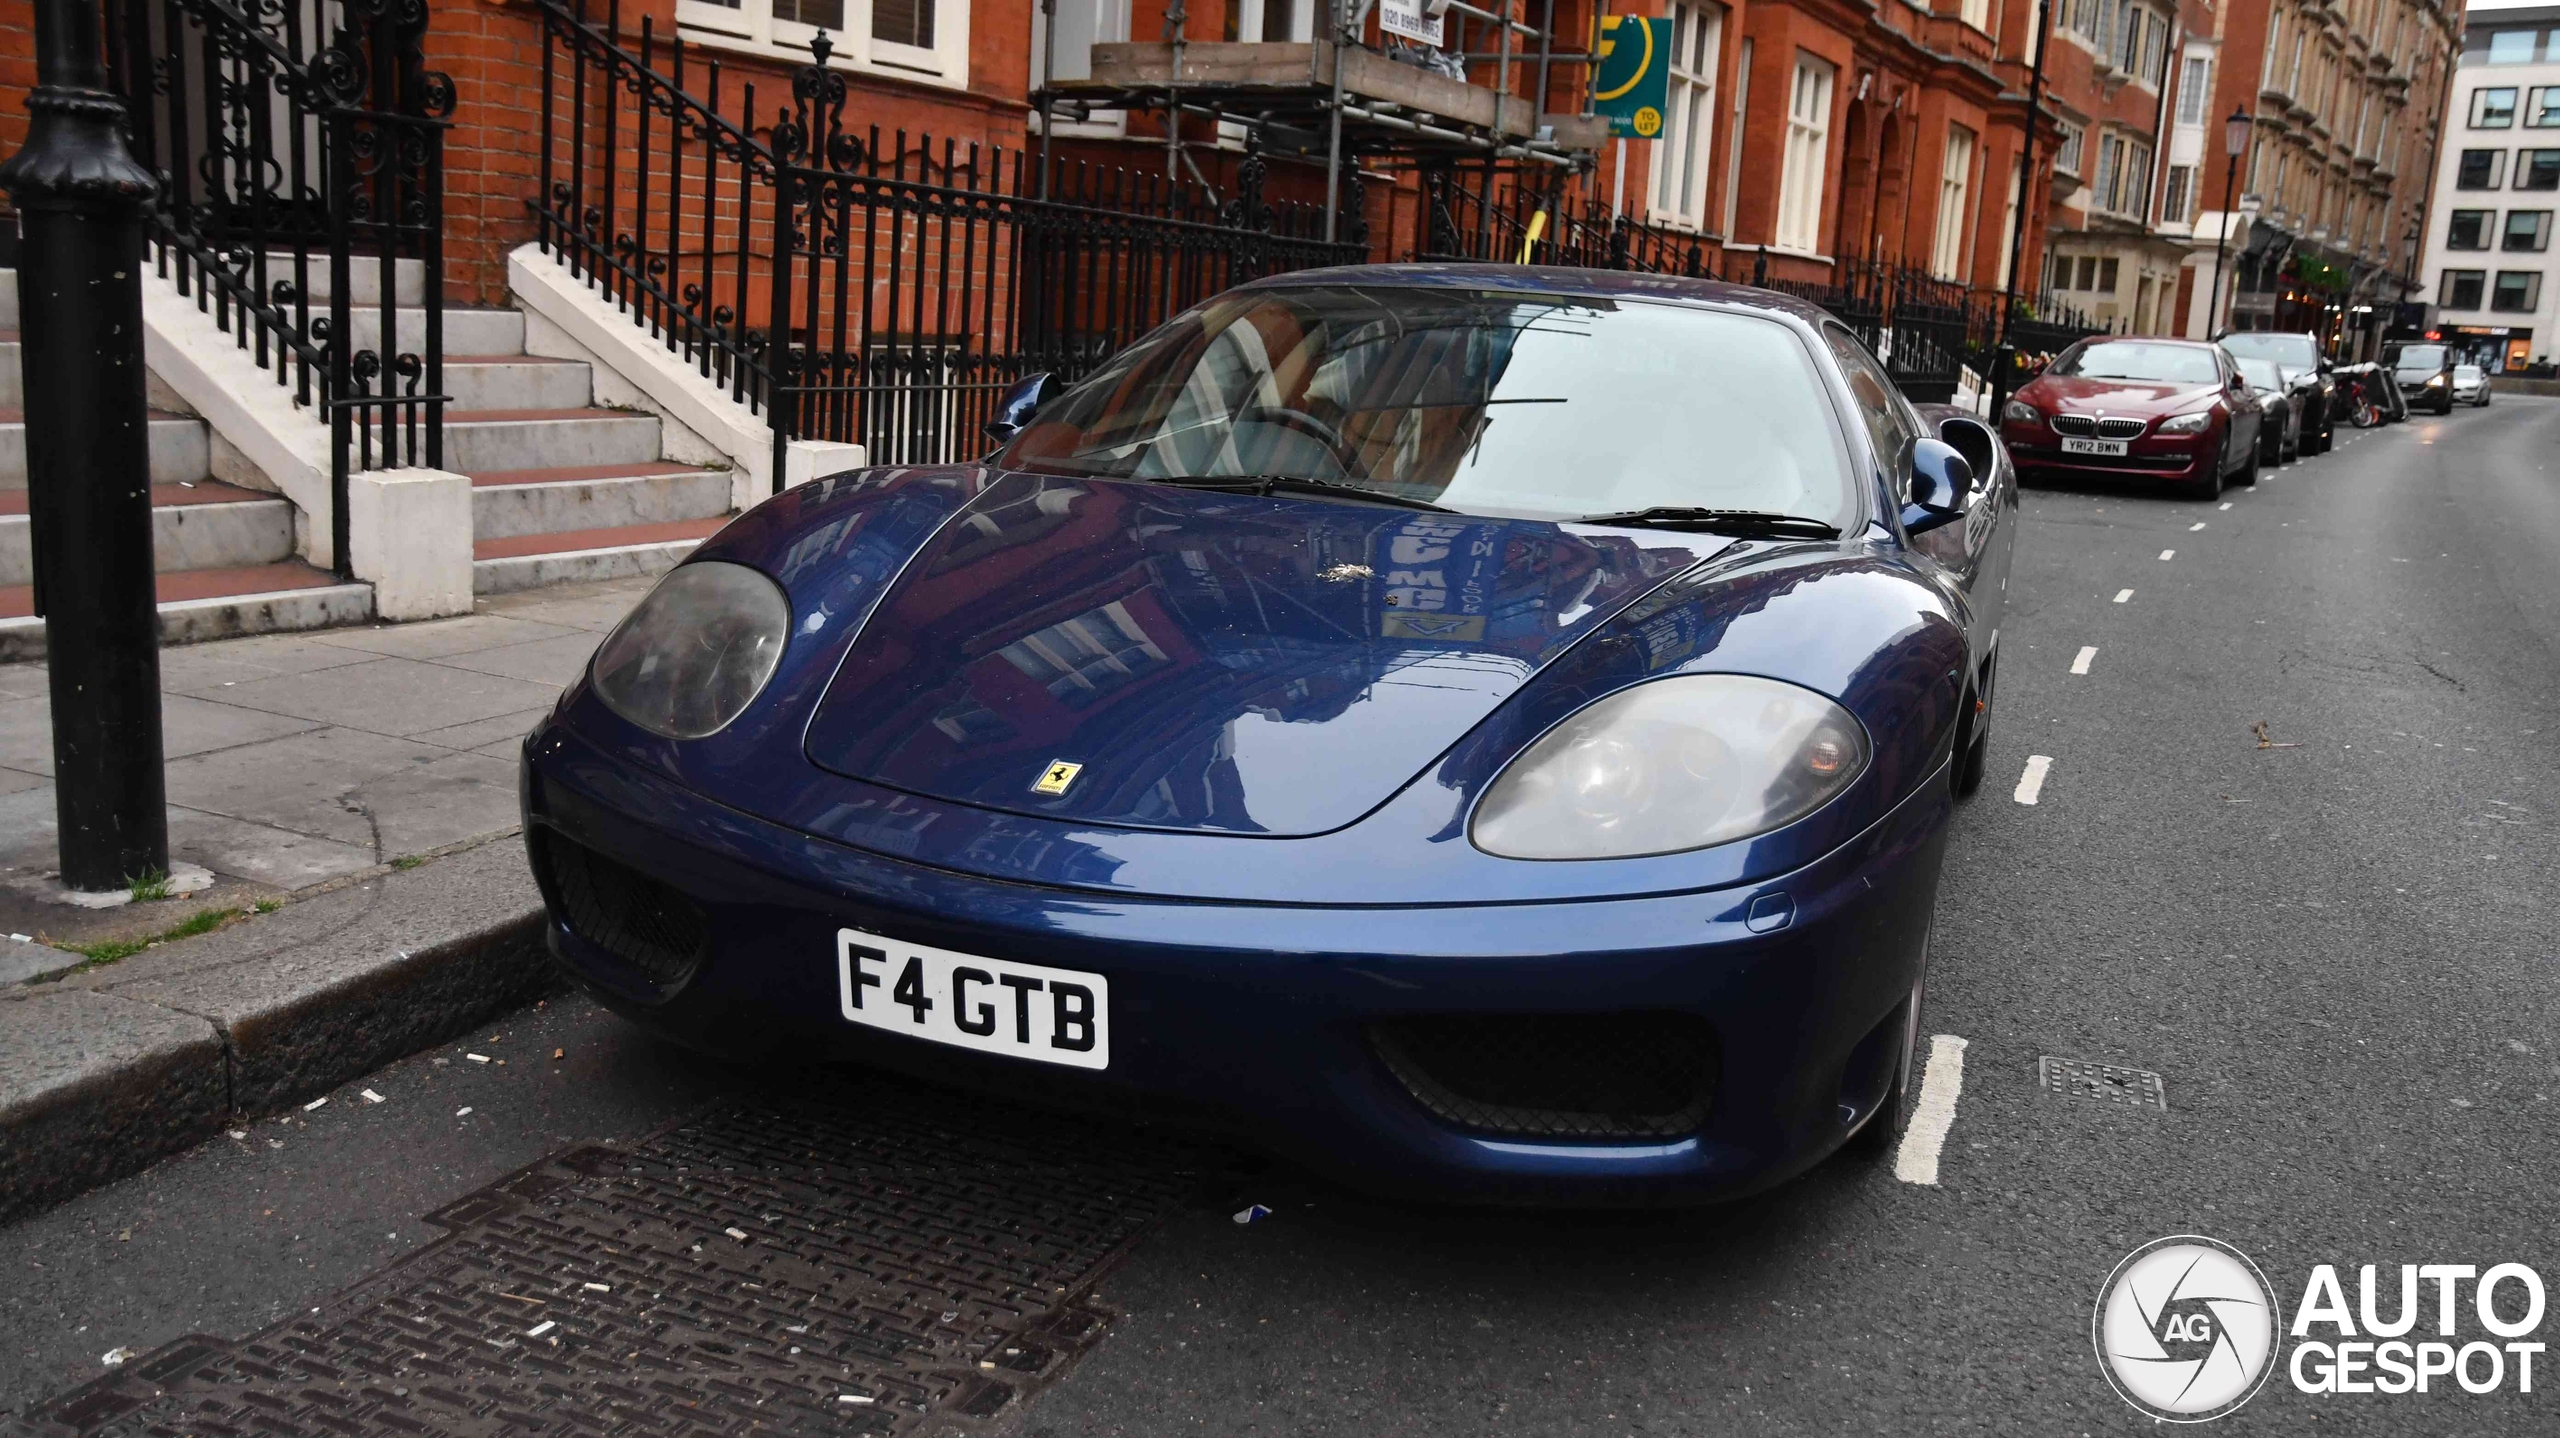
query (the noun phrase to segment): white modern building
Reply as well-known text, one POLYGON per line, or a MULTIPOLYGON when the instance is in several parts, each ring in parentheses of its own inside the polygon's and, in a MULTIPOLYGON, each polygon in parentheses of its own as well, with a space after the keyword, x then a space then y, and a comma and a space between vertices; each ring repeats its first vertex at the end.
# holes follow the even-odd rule
POLYGON ((2434 332, 2494 373, 2517 370, 2560 354, 2560 276, 2555 276, 2554 213, 2560 206, 2560 4, 2473 11, 2469 18, 2439 156, 2423 274, 2438 318, 2434 332))

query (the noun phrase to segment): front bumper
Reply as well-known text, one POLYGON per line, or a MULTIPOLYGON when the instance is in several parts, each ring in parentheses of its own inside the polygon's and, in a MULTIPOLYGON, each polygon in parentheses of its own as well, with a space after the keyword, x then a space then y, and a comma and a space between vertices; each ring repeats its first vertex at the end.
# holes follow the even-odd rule
POLYGON ((2130 440, 2126 456, 2095 456, 2063 453, 2060 438, 2046 424, 2032 424, 2005 421, 2001 431, 2014 463, 2020 470, 2040 475, 2186 480, 2201 476, 2219 453, 2220 433, 2212 428, 2199 434, 2163 436, 2151 431, 2130 440))
POLYGON ((527 739, 523 780, 529 846, 569 839, 684 893, 707 914, 711 942, 698 972, 666 999, 638 998, 619 961, 569 928, 547 883, 552 951, 600 1000, 643 1025, 686 1044, 733 1055, 870 1064, 1025 1100, 1162 1117, 1226 1129, 1360 1187, 1471 1202, 1694 1202, 1735 1196, 1783 1180, 1823 1158, 1873 1113, 1889 1074, 1876 1045, 1919 975, 1951 804, 1946 767, 1853 842, 1796 872, 1734 889, 1626 900, 1400 908, 1328 908, 1152 900, 1004 883, 927 867, 782 829, 609 759, 553 720, 527 739), (1438 1119, 1378 1056, 1369 1026, 1415 1015, 1694 1014, 1713 1026, 1718 1056, 1713 1102, 1693 1133, 1634 1141, 1551 1141, 1469 1131, 1438 1119), (1105 975, 1111 1002, 1110 1066, 1099 1073, 982 1054, 856 1026, 839 1017, 835 933, 845 925, 946 949, 1105 975))

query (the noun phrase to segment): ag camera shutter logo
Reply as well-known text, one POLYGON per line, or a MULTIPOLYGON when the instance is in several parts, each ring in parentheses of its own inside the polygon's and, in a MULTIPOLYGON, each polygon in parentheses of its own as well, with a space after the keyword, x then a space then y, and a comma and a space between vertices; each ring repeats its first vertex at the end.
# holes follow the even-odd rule
POLYGON ((2101 1368, 2120 1396, 2139 1411, 2167 1422, 2202 1422, 2234 1411, 2253 1397, 2269 1375, 2281 1326, 2276 1301, 2262 1273, 2246 1255, 2221 1241, 2195 1234, 2158 1239, 2123 1259, 2101 1288, 2093 1317, 2093 1342, 2101 1368))

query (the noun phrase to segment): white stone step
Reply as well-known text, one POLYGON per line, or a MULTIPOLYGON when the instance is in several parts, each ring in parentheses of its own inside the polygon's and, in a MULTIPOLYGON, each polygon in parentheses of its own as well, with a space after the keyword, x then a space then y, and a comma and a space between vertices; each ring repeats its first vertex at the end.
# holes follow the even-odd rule
POLYGON ((474 591, 481 594, 511 592, 563 583, 652 575, 668 570, 727 521, 724 517, 492 540, 475 536, 474 591))
POLYGON ((0 406, 18 406, 23 404, 22 345, 15 330, 0 330, 0 406))
POLYGON ((659 458, 660 424, 654 415, 599 409, 449 411, 445 421, 442 456, 445 469, 469 474, 543 468, 644 463, 659 458))
MULTIPOLYGON (((350 297, 354 303, 379 305, 381 298, 381 261, 377 258, 357 256, 350 259, 350 297)), ((394 260, 394 301, 401 306, 419 306, 424 304, 425 276, 423 260, 408 258, 394 260)), ((329 261, 326 251, 315 251, 308 257, 309 295, 314 302, 325 301, 333 294, 329 261)), ((294 256, 286 251, 267 256, 267 276, 270 286, 277 280, 291 280, 294 275, 294 256)))
MULTIPOLYGON (((465 309, 448 307, 442 311, 444 353, 451 355, 512 355, 524 352, 524 315, 513 309, 465 309)), ((359 306, 351 309, 352 342, 357 349, 380 349, 381 313, 378 306, 369 310, 359 306)), ((423 343, 425 310, 404 306, 394 311, 400 352, 417 352, 423 343)), ((325 316, 324 310, 315 313, 315 319, 325 316)))
MULTIPOLYGON (((209 503, 170 503, 164 492, 152 510, 155 569, 161 573, 265 565, 290 559, 293 552, 293 512, 290 503, 279 497, 246 497, 209 503)), ((0 514, 0 586, 33 583, 33 565, 30 522, 26 514, 0 514)), ((250 495, 227 486, 207 485, 223 495, 250 495)))
POLYGON ((592 405, 592 371, 584 362, 523 356, 496 357, 459 354, 448 347, 443 370, 444 393, 452 398, 451 409, 464 411, 502 409, 579 409, 592 405))
POLYGON ((732 476, 727 472, 662 463, 629 467, 630 472, 595 472, 613 467, 533 470, 473 475, 474 541, 712 518, 725 515, 730 509, 732 476))
MULTIPOLYGON (((203 421, 191 417, 155 411, 149 422, 150 479, 155 485, 200 481, 209 474, 209 435, 203 421)), ((0 412, 0 488, 21 489, 27 487, 26 428, 20 412, 14 406, 0 412)))
POLYGON ((0 329, 15 330, 20 328, 20 313, 15 269, 0 269, 0 329))
MULTIPOLYGON (((221 592, 163 602, 158 608, 163 646, 273 632, 317 629, 367 622, 373 614, 372 588, 369 584, 312 582, 305 587, 274 587, 326 579, 308 568, 290 563, 245 570, 211 572, 203 583, 187 587, 163 580, 163 593, 179 588, 215 589, 221 592)), ((0 663, 40 660, 45 651, 43 620, 23 616, 0 619, 0 663)))

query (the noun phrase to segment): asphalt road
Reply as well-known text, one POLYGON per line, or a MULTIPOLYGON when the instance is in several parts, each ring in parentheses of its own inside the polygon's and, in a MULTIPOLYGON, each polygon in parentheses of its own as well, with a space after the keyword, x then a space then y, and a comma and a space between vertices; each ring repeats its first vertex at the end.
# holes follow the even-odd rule
MULTIPOLYGON (((2290 1318, 2314 1264, 2357 1265, 2398 1265, 2527 1263, 2559 1283, 2560 939, 2554 939, 2553 737, 2560 715, 2560 401, 2507 398, 2493 408, 2361 434, 2213 505, 2097 491, 2030 491, 2013 584, 1989 783, 1959 819, 1942 894, 1925 1032, 1965 1039, 1963 1077, 1935 1186, 1844 1158, 1765 1198, 1708 1213, 1492 1214, 1383 1205, 1271 1169, 1163 1221, 1099 1285, 1117 1320, 1084 1360, 1008 1422, 1023 1434, 2137 1433, 2155 1427, 2111 1392, 2090 1349, 2092 1300, 2127 1251, 2164 1234, 2206 1233, 2252 1256, 2290 1318), (2046 1054, 2160 1073, 2165 1114, 2041 1092, 2036 1064, 2046 1054), (2031 755, 2051 761, 2034 805, 2012 796, 2031 755), (1226 1216, 1246 1199, 1275 1211, 1249 1227, 1226 1216)), ((741 1085, 738 1077, 644 1039, 577 1000, 552 1004, 54 1211, 0 1232, 0 1412, 98 1375, 101 1354, 199 1332, 236 1337, 295 1312, 427 1240, 420 1215, 571 1142, 633 1139, 741 1085)), ((2560 1433, 2560 1375, 2536 1366, 2533 1394, 2516 1390, 2305 1396, 2279 1372, 2248 1406, 2211 1426, 2230 1433, 2560 1433)), ((2463 1292, 2454 1343, 2487 1338, 2463 1292)))

